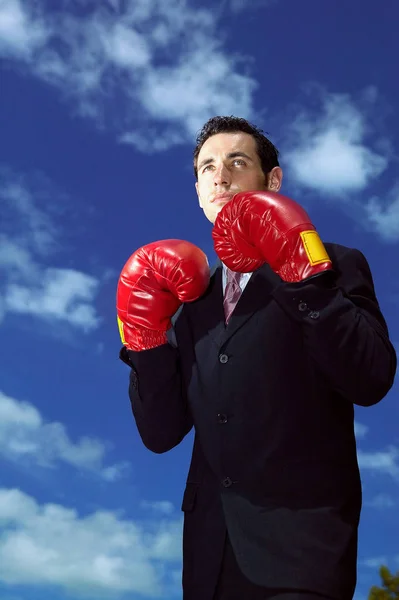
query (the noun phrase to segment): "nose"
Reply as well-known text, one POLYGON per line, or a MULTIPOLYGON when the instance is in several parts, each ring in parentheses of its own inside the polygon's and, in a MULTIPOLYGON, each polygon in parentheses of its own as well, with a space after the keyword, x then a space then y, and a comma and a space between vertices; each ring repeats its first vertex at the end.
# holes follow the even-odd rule
POLYGON ((223 164, 225 163, 221 163, 214 171, 214 183, 215 187, 220 186, 226 186, 230 185, 231 181, 230 173, 228 168, 223 164))

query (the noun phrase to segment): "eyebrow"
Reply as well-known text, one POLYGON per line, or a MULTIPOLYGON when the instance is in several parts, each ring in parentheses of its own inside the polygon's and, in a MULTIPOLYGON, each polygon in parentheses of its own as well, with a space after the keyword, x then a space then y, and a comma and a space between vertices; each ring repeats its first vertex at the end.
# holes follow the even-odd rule
MULTIPOLYGON (((229 159, 240 157, 243 157, 253 162, 253 160, 250 156, 245 153, 241 151, 238 151, 234 152, 228 153, 226 157, 229 159)), ((214 158, 213 157, 209 157, 209 158, 203 160, 198 166, 198 171, 199 171, 205 166, 214 162, 214 158)))

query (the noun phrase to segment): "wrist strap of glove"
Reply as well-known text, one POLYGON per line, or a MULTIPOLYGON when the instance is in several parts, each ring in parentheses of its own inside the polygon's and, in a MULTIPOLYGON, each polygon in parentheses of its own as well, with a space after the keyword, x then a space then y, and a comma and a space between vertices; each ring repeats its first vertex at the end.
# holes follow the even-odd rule
MULTIPOLYGON (((124 345, 129 349, 135 351, 141 351, 151 349, 162 345, 168 343, 166 332, 162 331, 137 328, 129 328, 129 332, 128 339, 125 339, 124 345)), ((126 330, 125 335, 126 337, 126 330)))

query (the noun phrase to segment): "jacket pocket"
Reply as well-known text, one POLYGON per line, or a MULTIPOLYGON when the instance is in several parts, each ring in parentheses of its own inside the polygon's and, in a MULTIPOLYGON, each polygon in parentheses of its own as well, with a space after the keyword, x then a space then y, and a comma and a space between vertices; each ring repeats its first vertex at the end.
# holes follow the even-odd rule
POLYGON ((198 485, 189 483, 187 483, 185 489, 181 506, 181 510, 185 512, 190 512, 194 510, 198 489, 198 485))

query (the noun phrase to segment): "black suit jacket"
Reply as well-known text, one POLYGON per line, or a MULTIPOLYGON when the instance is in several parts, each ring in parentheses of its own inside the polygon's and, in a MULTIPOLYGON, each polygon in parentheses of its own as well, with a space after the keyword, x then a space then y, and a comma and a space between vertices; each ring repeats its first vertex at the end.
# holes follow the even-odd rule
POLYGON ((396 367, 396 354, 389 340, 386 324, 378 306, 367 261, 359 251, 326 243, 335 271, 334 278, 322 277, 295 284, 284 283, 266 264, 252 275, 226 328, 224 323, 221 264, 215 269, 207 292, 196 302, 185 305, 176 315, 170 344, 142 352, 121 351, 121 358, 132 367, 129 392, 136 424, 145 446, 158 454, 175 447, 194 425, 195 435, 192 458, 182 505, 184 513, 183 558, 183 587, 186 600, 212 600, 222 557, 226 527, 241 571, 254 583, 268 587, 310 590, 342 600, 352 598, 356 581, 357 531, 361 505, 361 489, 354 432, 354 405, 370 406, 383 399, 392 385, 396 367))

